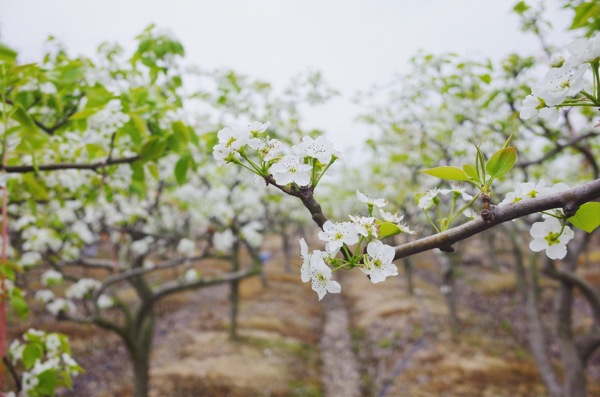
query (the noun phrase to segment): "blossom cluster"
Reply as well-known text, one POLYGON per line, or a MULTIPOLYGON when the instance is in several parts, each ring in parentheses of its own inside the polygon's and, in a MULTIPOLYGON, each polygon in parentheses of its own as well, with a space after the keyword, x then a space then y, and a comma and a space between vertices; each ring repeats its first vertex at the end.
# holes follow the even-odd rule
MULTIPOLYGON (((551 259, 561 259, 565 257, 567 253, 567 244, 574 236, 574 232, 570 227, 566 225, 566 218, 561 210, 555 210, 550 213, 543 213, 543 221, 534 223, 531 227, 530 234, 533 238, 529 245, 530 249, 535 252, 545 251, 546 255, 551 259)), ((568 185, 562 182, 557 183, 552 186, 546 186, 544 179, 537 182, 528 182, 519 184, 514 191, 507 193, 506 197, 499 205, 507 205, 526 200, 530 200, 558 193, 569 189, 568 185)))
POLYGON ((591 94, 585 91, 585 81, 584 76, 590 65, 595 76, 594 81, 598 85, 598 64, 600 60, 600 32, 588 39, 583 38, 575 41, 567 47, 570 57, 566 60, 561 57, 554 57, 551 62, 552 69, 547 72, 542 81, 532 87, 532 93, 523 100, 523 107, 520 113, 521 118, 528 119, 537 116, 552 122, 557 121, 559 116, 558 109, 561 105, 574 105, 578 100, 565 101, 568 97, 573 97, 581 93, 583 96, 579 102, 584 104, 586 100, 598 101, 598 86, 591 94))
POLYGON ((270 122, 262 123, 254 122, 246 126, 228 127, 221 129, 218 133, 219 142, 213 147, 213 156, 219 165, 234 163, 241 165, 261 177, 272 176, 277 184, 282 185, 296 184, 298 186, 316 185, 325 172, 341 155, 325 137, 320 136, 315 139, 309 136, 304 136, 300 142, 290 147, 286 147, 280 140, 261 135, 269 128, 270 122), (251 155, 250 148, 254 151, 255 155, 251 155))
POLYGON ((440 189, 435 187, 423 193, 416 193, 415 199, 419 208, 424 211, 427 218, 430 223, 437 232, 441 232, 447 230, 455 219, 461 214, 472 220, 475 215, 473 211, 470 207, 474 201, 474 197, 466 191, 465 185, 450 183, 450 189, 440 189), (452 194, 452 202, 450 212, 442 216, 440 195, 447 195, 452 194), (438 216, 437 223, 432 220, 428 215, 428 211, 435 207, 438 216), (456 206, 459 198, 466 202, 463 206, 456 206))
MULTIPOLYGON (((66 298, 56 297, 51 289, 42 289, 37 291, 35 297, 36 300, 45 304, 47 309, 52 315, 57 316, 62 313, 69 315, 73 315, 78 311, 74 301, 90 299, 94 298, 94 292, 101 288, 101 283, 94 279, 86 278, 82 278, 67 288, 65 294, 66 298)), ((55 270, 49 270, 41 275, 41 281, 44 286, 51 286, 60 284, 64 281, 62 273, 55 270)), ((106 295, 102 294, 95 300, 100 309, 107 309, 113 306, 113 299, 106 295)))
POLYGON ((66 336, 58 333, 48 333, 30 328, 23 336, 23 341, 14 340, 8 350, 8 355, 13 365, 22 362, 24 369, 21 382, 22 389, 19 395, 23 397, 46 395, 54 395, 54 388, 58 386, 68 386, 72 384, 71 377, 80 374, 83 370, 70 354, 69 342, 66 336), (53 390, 48 390, 49 386, 53 390))
POLYGON ((318 238, 325 243, 325 251, 317 250, 309 252, 308 245, 304 239, 300 239, 300 251, 303 262, 301 266, 301 278, 303 282, 311 282, 312 289, 316 291, 320 300, 328 293, 340 293, 341 285, 336 281, 332 280, 333 272, 342 269, 349 269, 357 267, 368 276, 372 283, 384 282, 388 276, 398 275, 397 267, 393 262, 395 254, 394 248, 383 243, 380 239, 398 233, 414 233, 403 221, 403 216, 385 212, 381 208, 387 204, 387 200, 371 198, 357 190, 357 198, 368 206, 370 216, 350 215, 350 222, 335 222, 328 221, 324 223, 323 230, 318 233, 318 238), (380 220, 372 215, 373 207, 378 207, 381 216, 380 220), (383 227, 392 228, 392 232, 382 233, 383 227), (366 243, 366 253, 361 249, 366 243), (343 258, 338 258, 338 253, 342 253, 343 258), (355 246, 354 251, 349 248, 355 246))

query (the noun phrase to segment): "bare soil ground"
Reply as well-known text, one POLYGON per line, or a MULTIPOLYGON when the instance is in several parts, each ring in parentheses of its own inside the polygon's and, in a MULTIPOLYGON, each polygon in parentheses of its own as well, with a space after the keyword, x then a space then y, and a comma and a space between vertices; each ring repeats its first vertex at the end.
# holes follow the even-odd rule
MULTIPOLYGON (((229 286, 213 287, 176 296, 159 304, 151 373, 151 397, 232 397, 265 396, 346 397, 364 396, 451 397, 546 397, 545 391, 534 363, 523 341, 514 281, 506 272, 475 269, 458 278, 461 291, 459 308, 463 326, 461 334, 453 335, 448 325, 444 300, 437 284, 437 269, 427 255, 417 257, 416 296, 408 296, 402 276, 374 285, 359 271, 345 272, 342 276, 343 297, 327 296, 322 303, 317 301, 316 294, 300 282, 298 266, 292 273, 285 273, 277 244, 273 240, 271 250, 277 253, 265 266, 267 286, 257 277, 241 283, 242 301, 239 320, 239 341, 228 339, 229 286)), ((132 395, 132 375, 126 351, 117 337, 96 327, 59 323, 42 314, 11 329, 15 335, 30 326, 63 332, 71 337, 75 357, 86 369, 86 373, 76 378, 73 390, 61 392, 62 397, 126 397, 132 395)), ((600 381, 595 364, 590 371, 590 396, 600 396, 600 381)), ((600 279, 600 266, 595 262, 586 267, 590 279, 600 279)))

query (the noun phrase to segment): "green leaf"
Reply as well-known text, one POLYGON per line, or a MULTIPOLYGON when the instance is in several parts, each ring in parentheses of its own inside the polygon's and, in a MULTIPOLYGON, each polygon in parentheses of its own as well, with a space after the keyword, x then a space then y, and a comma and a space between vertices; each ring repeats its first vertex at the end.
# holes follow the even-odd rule
POLYGON ((15 279, 15 273, 14 269, 10 266, 5 265, 7 264, 3 264, 1 265, 0 266, 0 274, 4 275, 6 278, 12 281, 16 280, 15 279))
POLYGON ((26 370, 31 369, 37 360, 42 358, 43 354, 43 346, 39 343, 29 343, 24 348, 22 353, 22 357, 23 364, 26 370))
POLYGON ((48 369, 37 376, 39 382, 36 388, 44 396, 54 396, 55 389, 57 384, 57 375, 55 369, 48 369))
POLYGON ((81 120, 89 118, 91 116, 96 113, 101 109, 98 108, 87 108, 73 114, 69 119, 72 120, 81 120))
POLYGON ((97 144, 90 143, 85 146, 89 157, 92 159, 102 157, 108 154, 106 150, 101 146, 97 144))
POLYGON ((590 202, 582 205, 580 207, 574 216, 568 219, 573 225, 589 233, 595 230, 600 224, 600 202, 590 202))
POLYGON ((178 140, 179 140, 183 143, 185 143, 189 142, 190 137, 189 136, 189 131, 187 127, 184 123, 180 121, 177 121, 172 124, 172 126, 174 133, 178 140))
POLYGON ((17 56, 17 52, 3 44, 0 43, 0 61, 11 62, 15 60, 17 56))
POLYGON ((113 94, 101 85, 96 86, 91 88, 86 89, 86 94, 87 102, 85 106, 86 109, 90 108, 103 107, 112 99, 115 98, 113 94))
POLYGON ((10 303, 13 309, 18 315, 18 316, 22 318, 26 318, 29 312, 29 308, 25 300, 22 295, 18 294, 13 294, 10 298, 10 303))
POLYGON ((483 74, 478 76, 482 82, 483 81, 485 84, 489 84, 490 83, 492 79, 490 75, 488 74, 483 74))
POLYGON ((163 153, 167 146, 166 141, 156 137, 152 137, 146 141, 141 150, 140 155, 143 161, 148 161, 156 159, 160 157, 163 153))
POLYGON ((379 239, 396 235, 401 233, 402 232, 400 228, 395 224, 391 222, 383 222, 377 219, 376 223, 379 227, 379 239))
POLYGON ((441 166, 439 167, 423 170, 420 172, 436 177, 446 180, 450 180, 465 181, 469 180, 467 173, 463 169, 453 166, 441 166))
POLYGON ((20 105, 16 105, 12 114, 12 118, 18 122, 25 133, 31 135, 38 134, 39 130, 35 123, 28 112, 20 105))
POLYGON ((513 147, 508 147, 500 150, 493 154, 486 164, 486 169, 489 175, 493 178, 501 177, 510 171, 513 167, 516 161, 516 149, 513 147))
POLYGON ((150 173, 154 178, 155 180, 159 181, 160 177, 159 171, 158 167, 156 163, 149 163, 148 165, 147 163, 147 168, 150 173))
MULTIPOLYGON (((141 136, 145 136, 149 134, 149 132, 148 127, 146 123, 140 115, 136 113, 129 113, 131 119, 137 129, 141 135, 141 136)), ((132 139, 134 139, 133 136, 132 139)))
POLYGON ((48 200, 48 193, 46 188, 36 180, 35 174, 30 173, 22 175, 22 179, 26 186, 28 191, 32 194, 33 198, 37 200, 48 200))
POLYGON ((571 30, 577 29, 587 25, 588 21, 592 18, 597 18, 600 13, 600 4, 591 0, 590 2, 585 2, 579 5, 575 10, 575 15, 572 24, 569 28, 571 30))
POLYGON ((183 185, 186 181, 187 178, 186 178, 190 163, 189 158, 187 155, 181 157, 176 164, 174 172, 175 174, 176 179, 179 185, 183 185))
POLYGON ((476 182, 479 182, 479 176, 476 169, 473 165, 469 164, 465 164, 464 166, 463 164, 463 169, 470 179, 476 182))
POLYGON ((516 4, 513 8, 514 9, 512 10, 521 15, 530 8, 526 3, 525 1, 520 1, 520 2, 516 4))

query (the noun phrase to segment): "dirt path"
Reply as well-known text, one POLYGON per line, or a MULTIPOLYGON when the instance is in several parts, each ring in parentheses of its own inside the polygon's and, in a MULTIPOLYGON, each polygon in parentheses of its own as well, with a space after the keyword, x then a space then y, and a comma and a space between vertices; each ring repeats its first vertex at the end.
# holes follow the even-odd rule
POLYGON ((325 320, 320 344, 322 365, 323 365, 321 378, 323 383, 324 397, 360 397, 360 375, 358 362, 352 350, 352 342, 349 328, 348 313, 341 295, 330 295, 323 301, 326 309, 325 320))

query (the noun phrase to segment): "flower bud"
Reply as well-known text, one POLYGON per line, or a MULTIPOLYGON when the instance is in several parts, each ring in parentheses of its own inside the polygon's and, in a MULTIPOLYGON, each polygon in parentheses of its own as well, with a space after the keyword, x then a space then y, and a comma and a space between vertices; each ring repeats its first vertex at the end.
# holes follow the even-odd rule
POLYGON ((561 56, 555 55, 553 57, 552 55, 550 62, 550 66, 553 68, 559 68, 563 66, 565 62, 565 58, 561 56))

